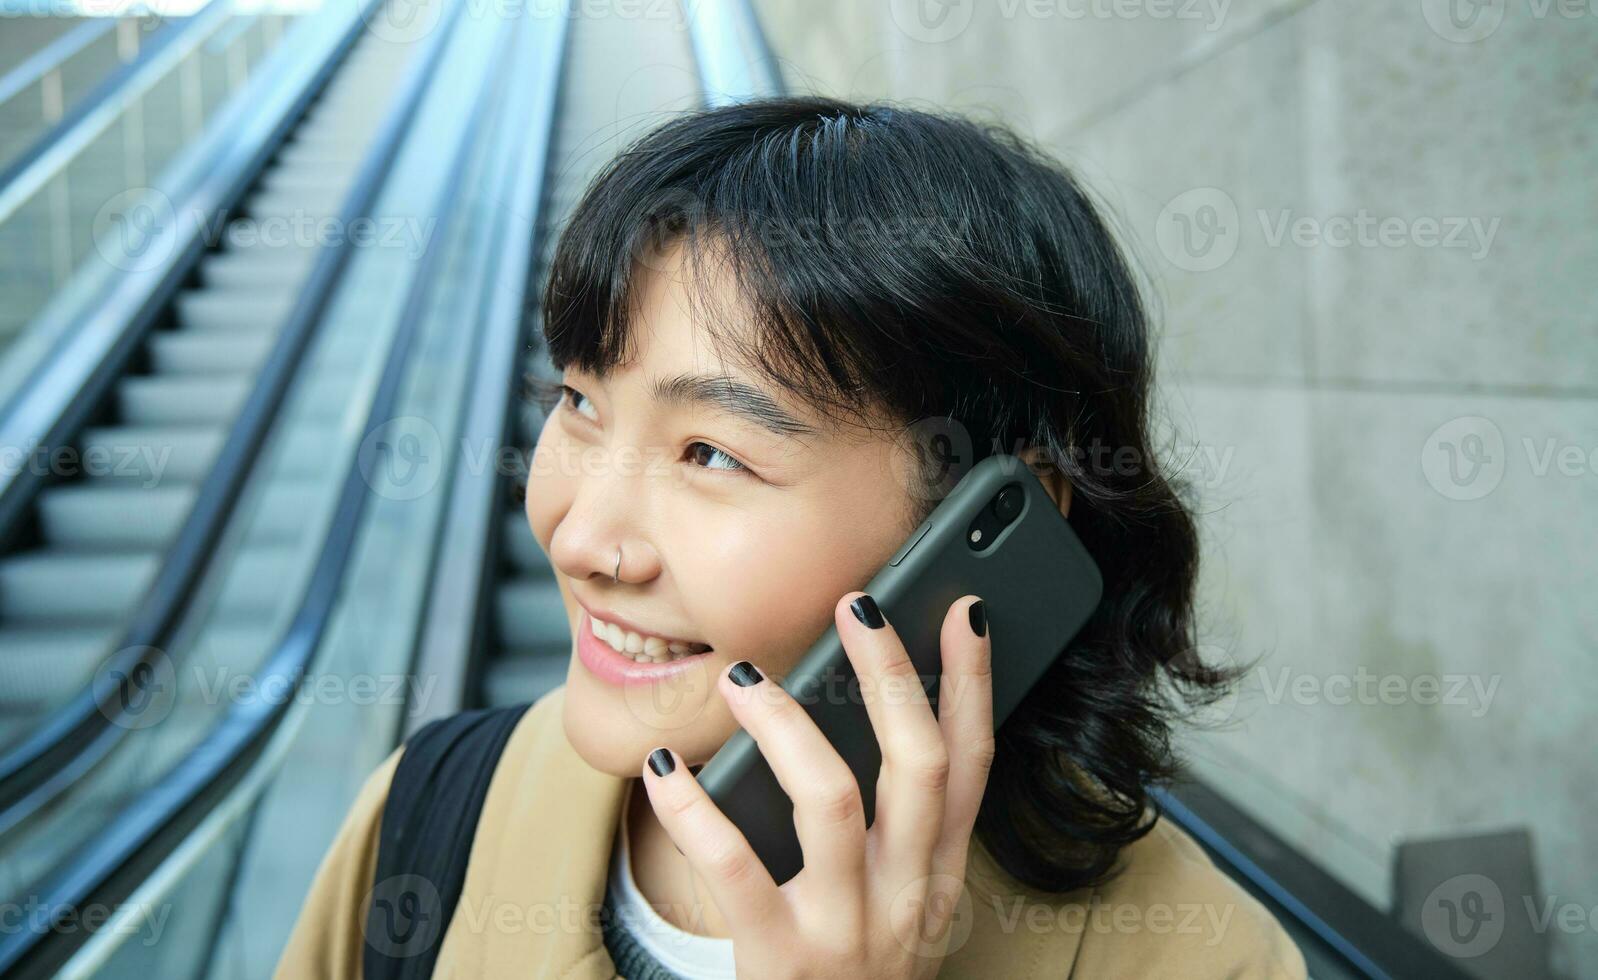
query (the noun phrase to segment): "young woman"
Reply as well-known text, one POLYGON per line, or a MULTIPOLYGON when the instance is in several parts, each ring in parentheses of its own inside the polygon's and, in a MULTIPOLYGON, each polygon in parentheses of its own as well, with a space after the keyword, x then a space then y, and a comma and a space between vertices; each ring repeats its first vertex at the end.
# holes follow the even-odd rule
MULTIPOLYGON (((280 976, 353 975, 400 963, 406 975, 852 977, 1304 977, 1303 957, 1270 914, 1209 862, 1192 840, 1153 813, 1144 787, 1173 768, 1170 726, 1184 708, 1217 695, 1227 680, 1193 658, 1197 539, 1188 509, 1149 447, 1152 336, 1133 276, 1095 207, 1064 169, 1006 129, 891 105, 786 97, 683 115, 642 138, 596 177, 559 241, 543 300, 546 352, 562 374, 531 463, 526 516, 554 571, 574 641, 566 683, 524 710, 497 716, 503 732, 489 754, 426 750, 440 789, 406 793, 406 814, 424 797, 487 781, 481 807, 451 832, 389 830, 401 818, 389 792, 403 746, 369 780, 323 864, 279 968, 280 976), (988 676, 992 635, 980 595, 961 596, 942 620, 943 689, 968 693, 931 712, 895 631, 862 587, 936 504, 948 472, 998 450, 1026 459, 1099 564, 1106 588, 1095 616, 994 737, 988 676), (837 626, 862 686, 884 760, 869 828, 854 777, 778 683, 829 623, 837 626), (692 775, 740 726, 750 731, 792 799, 805 868, 779 886, 692 775), (462 876, 405 875, 406 902, 378 856, 382 847, 418 858, 470 851, 462 876)), ((490 724, 469 712, 458 728, 490 724)))

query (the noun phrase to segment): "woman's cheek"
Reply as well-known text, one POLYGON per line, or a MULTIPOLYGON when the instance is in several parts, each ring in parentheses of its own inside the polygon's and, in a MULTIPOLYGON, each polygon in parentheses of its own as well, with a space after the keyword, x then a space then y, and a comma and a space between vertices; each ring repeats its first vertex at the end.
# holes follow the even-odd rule
POLYGON ((785 673, 833 621, 833 607, 838 597, 853 587, 850 571, 818 559, 815 536, 796 532, 793 522, 782 529, 753 529, 740 545, 725 542, 713 548, 700 547, 687 553, 695 554, 693 581, 700 584, 695 600, 702 604, 709 600, 703 626, 719 649, 740 659, 748 659, 774 673, 785 673))
POLYGON ((575 497, 575 475, 564 473, 559 463, 571 454, 561 452, 564 438, 552 422, 547 422, 531 455, 525 498, 525 513, 534 536, 544 553, 549 554, 555 528, 575 497))

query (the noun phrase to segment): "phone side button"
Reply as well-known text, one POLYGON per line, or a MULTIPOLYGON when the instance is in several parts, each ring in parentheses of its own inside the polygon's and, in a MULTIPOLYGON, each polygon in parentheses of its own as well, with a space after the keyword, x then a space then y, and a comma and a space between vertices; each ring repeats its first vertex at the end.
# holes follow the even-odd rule
POLYGON ((910 536, 895 555, 889 561, 889 566, 898 566, 927 533, 931 528, 931 519, 921 524, 910 536))

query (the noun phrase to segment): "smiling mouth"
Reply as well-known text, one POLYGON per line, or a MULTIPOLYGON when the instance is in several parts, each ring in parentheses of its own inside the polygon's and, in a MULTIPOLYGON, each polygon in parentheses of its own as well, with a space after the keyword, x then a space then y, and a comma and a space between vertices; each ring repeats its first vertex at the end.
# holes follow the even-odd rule
POLYGON ((640 663, 667 663, 711 652, 714 648, 707 644, 637 633, 606 622, 589 614, 593 635, 619 654, 640 663))

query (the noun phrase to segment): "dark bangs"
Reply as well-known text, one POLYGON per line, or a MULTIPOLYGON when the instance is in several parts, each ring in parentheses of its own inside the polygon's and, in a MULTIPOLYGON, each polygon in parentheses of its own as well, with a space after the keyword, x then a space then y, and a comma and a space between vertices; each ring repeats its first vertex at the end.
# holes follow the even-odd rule
POLYGON ((1036 441, 1047 415, 1081 411, 1074 385, 1085 379, 1109 383, 1093 323, 1119 323, 1135 312, 1135 296, 1107 288, 1106 255, 1083 249, 1071 225, 1093 220, 1071 183, 1038 171, 1006 132, 984 132, 970 122, 875 105, 860 106, 818 98, 764 100, 680 117, 641 138, 600 173, 574 211, 554 254, 543 300, 545 338, 552 364, 601 374, 627 357, 634 288, 675 243, 684 245, 696 318, 718 350, 830 419, 911 421, 945 419, 969 435, 974 458, 1036 441), (728 275, 736 307, 716 303, 710 274, 728 275), (1036 396, 1047 388, 1058 402, 1044 411, 1036 396))

